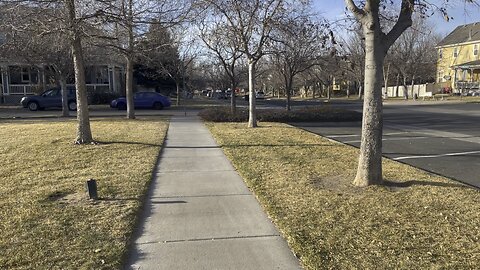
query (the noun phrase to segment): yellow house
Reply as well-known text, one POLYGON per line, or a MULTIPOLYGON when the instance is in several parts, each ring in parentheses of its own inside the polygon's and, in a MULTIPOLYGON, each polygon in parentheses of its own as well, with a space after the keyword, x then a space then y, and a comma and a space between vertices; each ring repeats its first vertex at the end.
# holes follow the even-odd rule
POLYGON ((480 22, 459 26, 439 43, 436 48, 438 53, 437 70, 437 77, 436 81, 445 88, 453 89, 453 92, 464 92, 465 90, 480 89, 480 22))

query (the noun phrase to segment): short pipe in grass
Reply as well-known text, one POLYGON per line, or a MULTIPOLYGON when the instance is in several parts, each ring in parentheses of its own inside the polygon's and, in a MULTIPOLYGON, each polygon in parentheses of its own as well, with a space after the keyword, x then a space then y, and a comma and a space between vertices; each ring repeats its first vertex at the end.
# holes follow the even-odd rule
POLYGON ((95 200, 99 199, 98 198, 97 191, 97 184, 95 179, 90 179, 86 181, 86 187, 87 193, 90 199, 95 200))

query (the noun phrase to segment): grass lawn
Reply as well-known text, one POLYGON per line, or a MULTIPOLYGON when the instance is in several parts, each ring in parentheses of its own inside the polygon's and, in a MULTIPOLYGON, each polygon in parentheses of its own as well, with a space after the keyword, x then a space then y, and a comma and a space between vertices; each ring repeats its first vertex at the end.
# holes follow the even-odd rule
POLYGON ((158 154, 164 139, 168 124, 165 119, 139 119, 134 121, 119 119, 106 119, 92 120, 92 133, 99 144, 80 146, 73 144, 76 128, 76 120, 20 121, 0 122, 0 158, 2 165, 0 172, 0 269, 119 269, 128 240, 132 232, 142 196, 147 189, 158 154), (92 202, 86 198, 84 184, 88 178, 96 178, 100 200, 92 202))
POLYGON ((387 186, 374 186, 363 189, 354 188, 351 184, 355 175, 358 153, 356 148, 329 141, 321 137, 285 124, 263 123, 256 129, 247 129, 245 123, 209 123, 208 126, 236 168, 259 199, 272 219, 283 233, 292 248, 307 269, 478 269, 480 262, 480 192, 452 181, 391 160, 383 160, 384 178, 391 183, 387 186))

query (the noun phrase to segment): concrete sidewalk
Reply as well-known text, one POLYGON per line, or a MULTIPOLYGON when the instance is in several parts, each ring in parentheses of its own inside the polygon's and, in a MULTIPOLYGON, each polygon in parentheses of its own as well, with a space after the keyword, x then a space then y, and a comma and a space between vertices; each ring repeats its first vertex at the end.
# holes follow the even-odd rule
POLYGON ((247 188, 202 122, 195 116, 183 117, 172 117, 168 132, 166 144, 158 162, 156 176, 152 185, 153 189, 146 205, 143 224, 130 254, 127 269, 287 269, 301 269, 297 258, 293 255, 285 241, 265 214, 255 198, 247 188))

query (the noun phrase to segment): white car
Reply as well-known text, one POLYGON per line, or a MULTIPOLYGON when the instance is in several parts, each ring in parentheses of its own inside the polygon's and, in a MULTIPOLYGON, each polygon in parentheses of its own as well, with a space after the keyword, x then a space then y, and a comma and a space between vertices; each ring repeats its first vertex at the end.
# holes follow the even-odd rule
POLYGON ((256 99, 264 99, 265 97, 265 95, 263 91, 259 91, 257 92, 256 93, 256 97, 255 95, 256 99))

